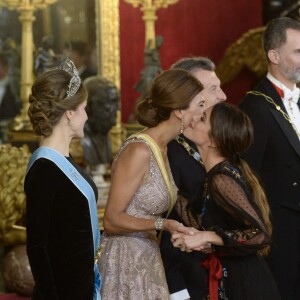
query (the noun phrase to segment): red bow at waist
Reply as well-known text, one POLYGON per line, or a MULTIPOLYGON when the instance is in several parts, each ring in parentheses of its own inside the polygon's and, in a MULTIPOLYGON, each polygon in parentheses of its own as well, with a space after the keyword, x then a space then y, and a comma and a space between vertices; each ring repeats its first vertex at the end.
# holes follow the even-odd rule
POLYGON ((214 255, 208 255, 202 262, 202 266, 207 269, 209 270, 209 290, 210 300, 218 300, 218 290, 219 280, 222 278, 223 274, 222 268, 222 264, 219 258, 218 258, 214 255))

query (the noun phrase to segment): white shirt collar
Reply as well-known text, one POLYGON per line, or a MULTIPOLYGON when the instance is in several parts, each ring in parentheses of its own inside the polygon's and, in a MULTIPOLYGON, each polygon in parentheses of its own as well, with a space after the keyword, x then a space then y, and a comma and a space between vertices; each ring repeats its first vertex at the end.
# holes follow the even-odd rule
POLYGON ((296 84, 294 84, 294 86, 292 90, 286 87, 285 85, 275 78, 268 72, 267 77, 271 82, 279 88, 284 91, 286 90, 290 90, 290 91, 294 90, 295 87, 296 89, 296 84))
POLYGON ((294 86, 292 90, 288 88, 282 83, 275 78, 269 73, 268 72, 267 77, 274 85, 275 85, 280 89, 283 91, 283 95, 284 95, 282 98, 284 102, 292 100, 293 102, 297 104, 299 100, 300 91, 296 84, 294 86))

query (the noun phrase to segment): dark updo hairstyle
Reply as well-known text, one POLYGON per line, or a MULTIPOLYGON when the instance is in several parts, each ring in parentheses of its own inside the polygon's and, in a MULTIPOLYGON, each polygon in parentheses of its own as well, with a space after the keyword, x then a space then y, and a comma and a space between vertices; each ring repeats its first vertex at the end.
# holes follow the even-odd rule
POLYGON ((79 105, 87 99, 87 93, 86 89, 81 82, 79 89, 73 97, 67 97, 68 86, 72 77, 68 72, 58 69, 54 69, 44 73, 37 78, 31 89, 31 94, 29 97, 29 101, 30 105, 28 110, 28 114, 35 134, 47 137, 52 133, 54 126, 58 123, 65 111, 70 110, 76 110, 79 105))
MULTIPOLYGON (((215 144, 220 155, 232 162, 237 166, 246 180, 253 200, 257 208, 259 209, 263 224, 265 227, 268 234, 271 235, 272 231, 272 226, 270 220, 270 211, 267 199, 264 191, 257 178, 247 163, 247 162, 240 158, 240 155, 244 153, 249 148, 252 143, 254 134, 253 133, 253 127, 250 118, 236 106, 225 102, 220 102, 213 106, 210 118, 211 129, 209 134, 211 139, 215 144)), ((265 255, 270 251, 268 246, 258 251, 258 254, 265 255)))
POLYGON ((154 79, 148 96, 137 103, 136 112, 136 117, 139 123, 147 127, 154 127, 163 121, 168 120, 172 111, 177 110, 186 110, 195 96, 203 90, 203 85, 187 71, 179 69, 172 69, 163 72, 154 79))

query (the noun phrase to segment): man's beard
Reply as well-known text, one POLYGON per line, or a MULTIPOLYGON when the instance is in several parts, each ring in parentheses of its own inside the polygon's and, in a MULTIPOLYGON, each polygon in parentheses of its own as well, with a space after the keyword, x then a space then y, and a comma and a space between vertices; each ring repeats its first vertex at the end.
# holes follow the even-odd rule
POLYGON ((279 66, 279 68, 281 72, 287 79, 296 84, 299 82, 300 82, 300 72, 299 67, 289 68, 284 60, 279 66))

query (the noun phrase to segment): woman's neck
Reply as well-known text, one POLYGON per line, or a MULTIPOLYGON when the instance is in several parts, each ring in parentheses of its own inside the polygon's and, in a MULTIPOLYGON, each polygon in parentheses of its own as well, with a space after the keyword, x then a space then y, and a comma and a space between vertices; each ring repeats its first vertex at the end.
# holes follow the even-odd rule
POLYGON ((201 157, 203 161, 206 172, 208 172, 216 165, 225 160, 225 158, 219 155, 214 147, 207 146, 205 149, 198 147, 201 157))
POLYGON ((164 124, 164 122, 161 123, 155 127, 151 128, 148 128, 143 132, 153 138, 159 147, 162 153, 166 153, 167 151, 167 144, 177 136, 180 133, 175 130, 171 128, 171 130, 169 124, 164 124))
POLYGON ((203 160, 206 171, 207 172, 208 172, 215 166, 220 163, 224 161, 226 159, 223 157, 215 157, 213 158, 208 158, 207 162, 206 162, 203 160))
POLYGON ((51 148, 55 150, 64 156, 69 156, 69 148, 71 140, 70 140, 64 136, 64 134, 58 130, 54 130, 50 136, 46 137, 43 138, 40 144, 40 146, 43 146, 51 148))

